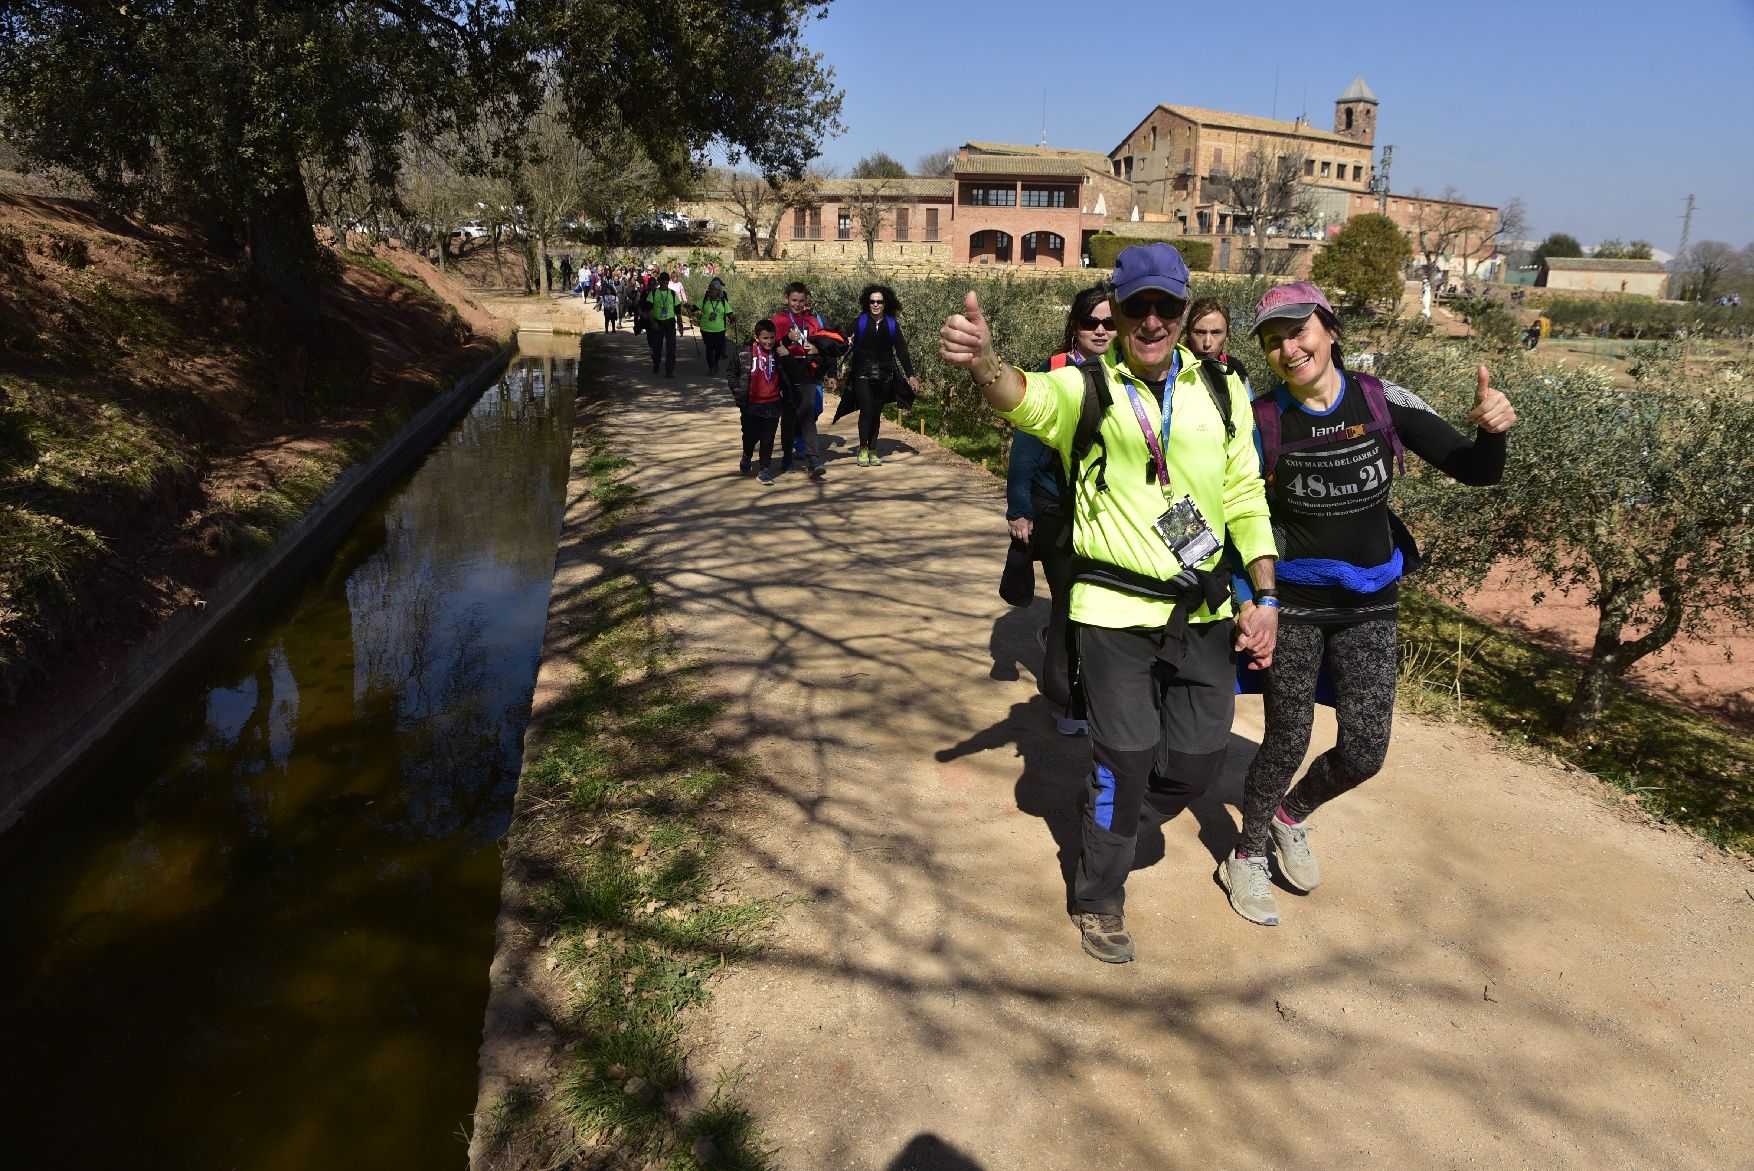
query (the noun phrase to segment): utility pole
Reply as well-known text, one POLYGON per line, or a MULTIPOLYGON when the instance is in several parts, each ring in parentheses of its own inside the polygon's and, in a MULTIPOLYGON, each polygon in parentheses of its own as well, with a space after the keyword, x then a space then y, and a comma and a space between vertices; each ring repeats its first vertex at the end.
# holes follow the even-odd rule
POLYGON ((1671 275, 1671 296, 1679 292, 1679 279, 1686 261, 1686 256, 1690 233, 1691 221, 1695 208, 1695 195, 1688 194, 1679 247, 1674 262, 1675 267, 1671 275))
POLYGON ((1378 179, 1379 201, 1379 214, 1386 216, 1388 200, 1390 168, 1394 147, 1392 144, 1383 146, 1381 167, 1378 179))

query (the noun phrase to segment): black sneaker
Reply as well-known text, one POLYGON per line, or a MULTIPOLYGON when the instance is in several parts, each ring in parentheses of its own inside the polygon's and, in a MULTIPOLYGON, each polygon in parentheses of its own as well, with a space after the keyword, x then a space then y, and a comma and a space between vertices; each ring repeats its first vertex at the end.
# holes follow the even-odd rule
POLYGON ((1123 916, 1084 912, 1074 914, 1073 919, 1081 931, 1083 948, 1091 956, 1103 962, 1117 964, 1134 960, 1134 946, 1125 929, 1123 916))
POLYGON ((822 463, 813 461, 810 465, 809 470, 810 477, 814 479, 823 479, 826 475, 826 469, 822 463))

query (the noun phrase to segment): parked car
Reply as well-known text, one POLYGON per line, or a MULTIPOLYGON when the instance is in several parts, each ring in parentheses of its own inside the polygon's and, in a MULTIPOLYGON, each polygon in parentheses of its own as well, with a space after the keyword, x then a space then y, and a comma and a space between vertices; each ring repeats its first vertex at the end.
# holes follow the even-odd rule
POLYGON ((472 219, 450 233, 452 239, 470 240, 484 238, 489 234, 487 227, 480 221, 472 219))

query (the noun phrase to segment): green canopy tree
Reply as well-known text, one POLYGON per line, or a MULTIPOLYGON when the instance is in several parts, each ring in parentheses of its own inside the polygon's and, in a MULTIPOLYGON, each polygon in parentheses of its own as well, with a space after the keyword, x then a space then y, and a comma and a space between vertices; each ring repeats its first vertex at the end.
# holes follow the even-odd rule
POLYGON ((1582 245, 1576 238, 1563 232, 1550 234, 1535 250, 1534 259, 1537 264, 1548 258, 1574 258, 1583 256, 1582 245))
POLYGON ((850 177, 859 180, 885 180, 905 178, 908 173, 904 165, 885 152, 879 151, 859 160, 852 169, 850 177))
MULTIPOLYGON (((1709 638, 1722 622, 1754 620, 1754 507, 1746 488, 1754 474, 1754 404, 1743 389, 1754 372, 1746 362, 1709 381, 1687 373, 1678 345, 1665 345, 1641 354, 1632 391, 1617 387, 1598 367, 1494 366, 1494 381, 1508 384, 1520 418, 1510 435, 1504 480, 1493 489, 1466 489, 1439 475, 1408 476, 1397 490, 1415 530, 1428 533, 1426 575, 1462 589, 1477 583, 1496 560, 1512 560, 1563 593, 1582 592, 1597 612, 1596 631, 1559 731, 1573 741, 1588 741, 1617 683, 1634 664, 1685 635, 1709 638)), ((1431 392, 1439 405, 1465 406, 1474 357, 1427 342, 1390 354, 1384 375, 1431 392)))
POLYGON ((772 172, 797 173, 817 154, 823 138, 838 131, 839 98, 827 68, 801 45, 801 26, 826 6, 806 0, 668 0, 662 5, 625 5, 616 0, 303 0, 133 0, 120 4, 0 0, 0 128, 28 161, 77 173, 110 206, 127 211, 198 219, 218 245, 247 253, 253 269, 285 298, 296 319, 314 326, 321 273, 304 170, 309 164, 391 193, 410 141, 482 142, 471 166, 514 172, 527 120, 543 107, 553 78, 574 139, 601 158, 622 157, 618 136, 640 146, 662 185, 681 190, 702 151, 715 140, 772 172))
POLYGON ((1353 307, 1360 308, 1373 301, 1398 301, 1402 291, 1402 271, 1413 255, 1411 246, 1401 228, 1386 216, 1368 213, 1352 217, 1338 235, 1314 259, 1311 278, 1329 292, 1353 307))

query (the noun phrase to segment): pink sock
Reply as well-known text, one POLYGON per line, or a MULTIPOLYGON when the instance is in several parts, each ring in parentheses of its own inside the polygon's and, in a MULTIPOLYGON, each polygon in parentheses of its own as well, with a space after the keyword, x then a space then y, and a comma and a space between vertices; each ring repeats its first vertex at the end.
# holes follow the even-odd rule
POLYGON ((1282 807, 1276 810, 1275 816, 1278 820, 1283 823, 1290 826, 1298 826, 1302 824, 1290 818, 1282 807))

